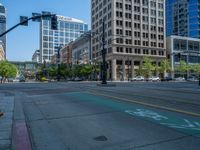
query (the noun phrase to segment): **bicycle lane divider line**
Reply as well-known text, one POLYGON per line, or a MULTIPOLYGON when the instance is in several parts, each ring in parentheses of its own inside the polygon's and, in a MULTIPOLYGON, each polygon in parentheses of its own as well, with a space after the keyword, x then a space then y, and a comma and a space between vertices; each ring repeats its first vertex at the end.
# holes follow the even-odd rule
POLYGON ((175 112, 182 113, 188 115, 190 115, 196 117, 200 117, 200 114, 199 113, 195 113, 182 110, 178 109, 171 108, 163 106, 155 105, 156 104, 151 104, 147 103, 134 100, 132 100, 124 98, 117 97, 104 94, 93 92, 88 92, 94 95, 96 95, 112 98, 118 100, 122 100, 126 102, 136 103, 137 104, 147 106, 156 108, 161 109, 162 109, 175 112))
MULTIPOLYGON (((78 93, 66 93, 65 95, 76 99, 98 104, 118 110, 134 117, 138 117, 158 124, 171 128, 176 129, 176 130, 187 134, 192 135, 199 137, 200 137, 200 124, 199 120, 193 119, 187 117, 183 117, 177 116, 171 114, 169 114, 173 112, 180 113, 183 111, 174 111, 176 110, 171 111, 169 110, 171 109, 166 109, 160 108, 150 104, 146 105, 145 106, 146 103, 128 100, 124 101, 126 100, 123 98, 116 97, 92 92, 82 92, 78 93), (149 107, 167 111, 170 111, 169 113, 165 112, 152 111, 149 107), (124 102, 130 102, 137 105, 129 105, 124 102), (117 100, 118 101, 113 101, 113 100, 117 100)), ((184 114, 190 115, 194 113, 188 113, 184 111, 183 115, 184 114)), ((196 114, 192 116, 199 117, 200 115, 200 114, 196 114)))

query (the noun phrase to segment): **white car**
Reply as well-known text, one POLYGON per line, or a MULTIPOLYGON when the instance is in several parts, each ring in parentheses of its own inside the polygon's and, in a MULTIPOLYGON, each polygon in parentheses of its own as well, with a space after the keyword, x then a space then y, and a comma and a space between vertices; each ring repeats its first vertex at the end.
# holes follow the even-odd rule
POLYGON ((144 81, 144 77, 142 76, 137 76, 133 78, 132 77, 131 81, 144 81))
POLYGON ((197 82, 199 80, 195 77, 190 77, 186 80, 188 81, 197 82))
POLYGON ((160 81, 160 78, 155 76, 151 76, 153 77, 149 77, 148 80, 149 81, 160 81))
POLYGON ((185 81, 185 78, 183 77, 179 77, 174 79, 176 80, 174 81, 185 81))

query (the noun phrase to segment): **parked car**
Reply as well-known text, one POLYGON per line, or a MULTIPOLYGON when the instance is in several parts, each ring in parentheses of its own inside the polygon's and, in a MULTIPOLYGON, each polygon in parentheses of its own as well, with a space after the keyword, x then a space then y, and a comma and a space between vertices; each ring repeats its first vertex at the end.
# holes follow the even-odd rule
POLYGON ((19 82, 25 82, 26 81, 24 77, 20 77, 19 80, 19 82))
POLYGON ((17 77, 12 81, 15 82, 19 82, 19 77, 17 77))
POLYGON ((83 79, 78 77, 77 77, 73 80, 76 81, 83 81, 83 79))
POLYGON ((151 76, 153 77, 149 77, 148 80, 149 81, 160 81, 160 78, 155 76, 151 76))
POLYGON ((170 81, 174 80, 170 77, 165 77, 160 80, 162 81, 170 81))
POLYGON ((8 82, 13 82, 14 79, 12 78, 8 78, 8 82))
POLYGON ((195 82, 198 81, 198 78, 197 78, 193 76, 194 77, 190 77, 186 80, 189 81, 195 82))
POLYGON ((185 78, 183 77, 178 77, 174 79, 176 80, 174 81, 185 81, 185 78))
POLYGON ((17 77, 12 81, 15 82, 25 82, 25 78, 23 77, 17 77))
POLYGON ((131 81, 144 81, 144 77, 142 76, 137 76, 133 78, 132 77, 131 81))

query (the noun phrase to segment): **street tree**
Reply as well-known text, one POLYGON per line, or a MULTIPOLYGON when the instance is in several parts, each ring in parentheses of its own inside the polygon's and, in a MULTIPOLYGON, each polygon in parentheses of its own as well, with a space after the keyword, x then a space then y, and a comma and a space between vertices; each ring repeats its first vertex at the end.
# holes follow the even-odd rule
POLYGON ((167 72, 168 74, 171 70, 170 63, 168 59, 164 59, 163 61, 162 59, 159 69, 160 73, 164 76, 162 77, 165 77, 167 72))
POLYGON ((1 61, 0 64, 0 76, 2 76, 1 84, 2 82, 6 82, 4 81, 9 77, 15 78, 17 74, 17 70, 18 71, 15 65, 14 65, 10 63, 6 60, 5 61, 1 61))
POLYGON ((89 77, 90 74, 91 76, 92 72, 92 68, 93 70, 92 65, 88 64, 85 64, 81 66, 81 70, 80 71, 82 77, 83 75, 83 77, 88 79, 89 77))
POLYGON ((200 64, 198 64, 194 65, 193 69, 194 67, 194 72, 199 75, 200 75, 200 64))
POLYGON ((140 76, 144 75, 144 72, 142 67, 144 66, 140 65, 138 69, 136 69, 136 76, 140 76))
POLYGON ((151 76, 153 71, 155 70, 155 67, 152 63, 152 59, 151 59, 148 57, 144 57, 144 62, 142 66, 142 70, 144 70, 142 72, 145 78, 146 77, 147 78, 151 76))
POLYGON ((181 74, 185 74, 188 70, 189 68, 185 61, 181 60, 179 65, 177 66, 176 66, 175 70, 179 72, 181 74))

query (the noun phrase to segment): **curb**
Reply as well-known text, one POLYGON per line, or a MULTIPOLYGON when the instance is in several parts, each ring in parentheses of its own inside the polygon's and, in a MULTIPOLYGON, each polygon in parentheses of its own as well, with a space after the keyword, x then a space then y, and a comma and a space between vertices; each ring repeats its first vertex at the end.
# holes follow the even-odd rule
POLYGON ((12 130, 12 146, 11 150, 32 150, 31 142, 27 126, 23 109, 22 104, 22 100, 21 102, 20 98, 25 97, 20 94, 15 94, 14 111, 13 123, 12 130))

